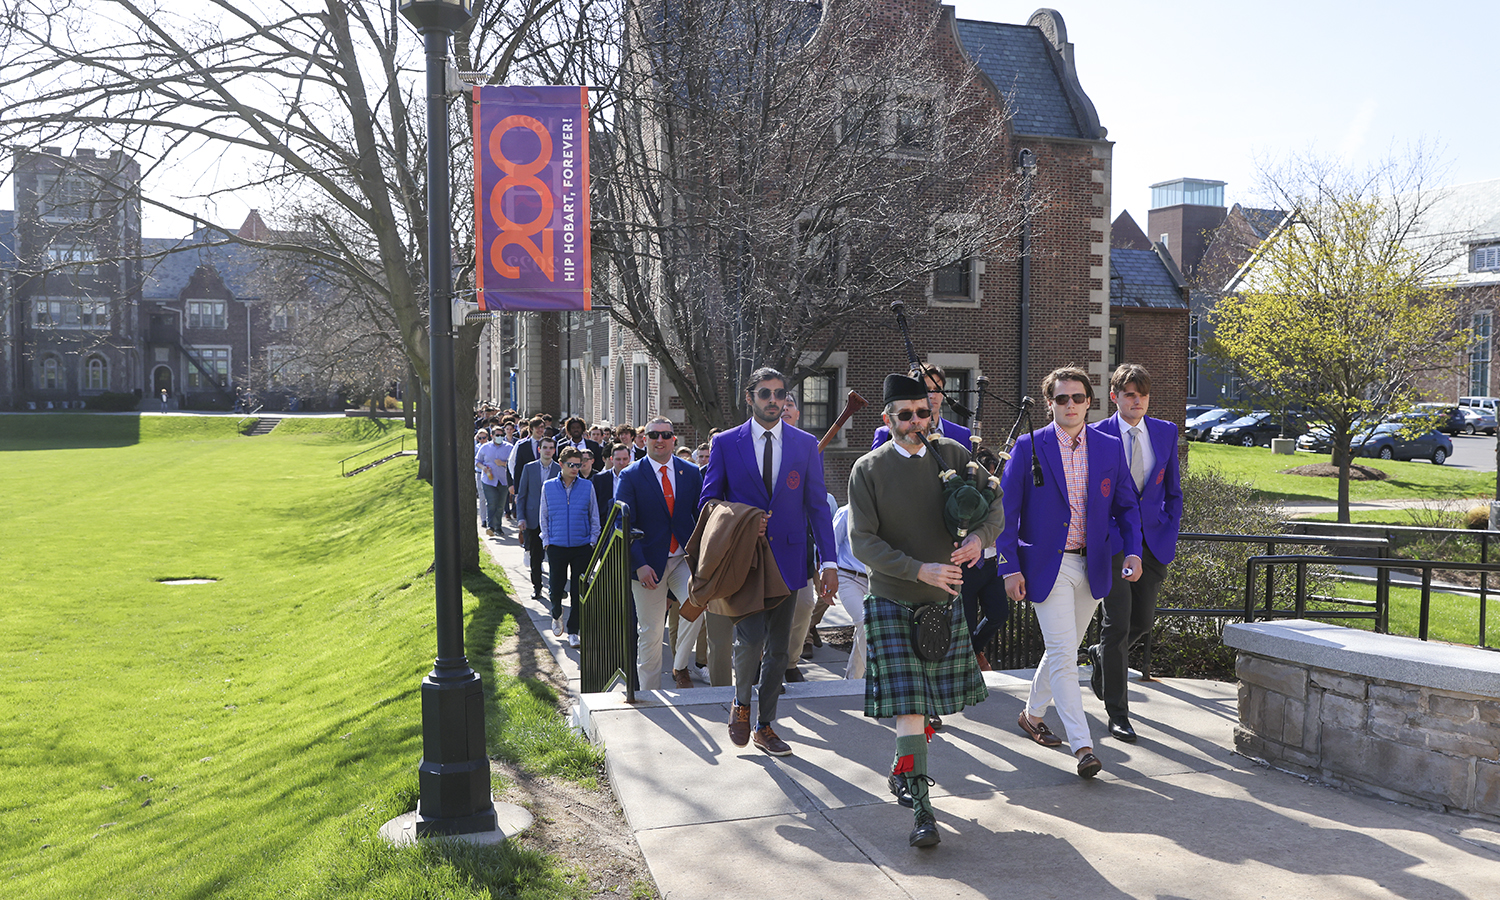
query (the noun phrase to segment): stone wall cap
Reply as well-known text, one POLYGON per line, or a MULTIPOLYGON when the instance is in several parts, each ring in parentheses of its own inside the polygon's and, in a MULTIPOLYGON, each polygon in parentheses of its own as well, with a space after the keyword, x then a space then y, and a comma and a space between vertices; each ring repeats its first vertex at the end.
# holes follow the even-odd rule
POLYGON ((1500 653, 1475 647, 1421 641, 1409 637, 1374 633, 1327 623, 1296 619, 1228 625, 1224 630, 1224 644, 1235 649, 1271 658, 1333 671, 1458 693, 1500 698, 1500 653))

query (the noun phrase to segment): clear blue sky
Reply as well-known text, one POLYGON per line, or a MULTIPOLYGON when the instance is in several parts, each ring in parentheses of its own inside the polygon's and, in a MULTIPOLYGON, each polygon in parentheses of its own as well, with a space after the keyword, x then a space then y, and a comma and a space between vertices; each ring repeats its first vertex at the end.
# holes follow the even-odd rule
MULTIPOLYGON (((1430 0, 1426 3, 1340 0, 1262 0, 1254 3, 1213 0, 1059 0, 1051 6, 1063 15, 1082 83, 1114 143, 1112 218, 1127 209, 1144 228, 1150 184, 1185 176, 1226 181, 1226 203, 1257 203, 1256 161, 1310 150, 1360 166, 1424 138, 1450 166, 1440 183, 1463 183, 1500 177, 1499 87, 1494 0, 1430 0)), ((1024 24, 1038 5, 1007 0, 957 0, 958 17, 1024 24)))

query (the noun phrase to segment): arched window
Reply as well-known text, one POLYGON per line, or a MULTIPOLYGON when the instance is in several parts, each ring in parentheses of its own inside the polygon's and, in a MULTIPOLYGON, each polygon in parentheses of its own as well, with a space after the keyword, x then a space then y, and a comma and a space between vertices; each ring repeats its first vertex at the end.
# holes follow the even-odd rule
POLYGON ((86 363, 86 389, 101 391, 106 390, 108 386, 108 370, 106 361, 101 356, 91 356, 86 363))
POLYGON ((42 362, 41 369, 40 388, 48 390, 58 389, 62 386, 60 361, 54 356, 46 356, 42 362))

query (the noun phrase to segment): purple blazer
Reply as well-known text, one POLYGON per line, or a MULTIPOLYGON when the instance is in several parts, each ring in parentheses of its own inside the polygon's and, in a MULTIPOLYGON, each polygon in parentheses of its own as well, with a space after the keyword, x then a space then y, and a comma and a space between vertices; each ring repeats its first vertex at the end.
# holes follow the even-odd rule
MULTIPOLYGON (((1070 511, 1057 431, 1051 422, 1035 432, 1035 447, 1030 433, 1019 436, 1001 476, 1005 525, 996 546, 1000 555, 997 573, 1003 577, 1019 572, 1025 577, 1027 600, 1043 602, 1055 584, 1067 538, 1070 511), (1035 451, 1042 464, 1045 484, 1039 488, 1033 484, 1032 456, 1035 451)), ((1092 596, 1102 598, 1110 591, 1114 580, 1112 557, 1119 553, 1140 556, 1141 532, 1136 493, 1126 464, 1120 439, 1102 432, 1090 424, 1087 437, 1089 463, 1085 544, 1087 549, 1086 566, 1092 596)))
MULTIPOLYGON (((1155 459, 1154 467, 1147 475, 1144 488, 1139 492, 1139 505, 1143 543, 1160 562, 1167 564, 1174 559, 1180 529, 1183 507, 1178 454, 1178 429, 1173 423, 1147 416, 1143 420, 1155 459)), ((1122 452, 1126 452, 1122 433, 1127 427, 1116 414, 1094 426, 1097 430, 1121 438, 1122 452)), ((1128 472, 1128 454, 1125 465, 1128 472)))
POLYGON ((796 590, 807 584, 807 543, 810 524, 820 560, 834 560, 838 557, 827 498, 822 459, 817 447, 818 440, 809 433, 782 423, 783 449, 780 469, 773 484, 773 494, 768 499, 759 469, 758 455, 764 451, 756 447, 752 419, 715 437, 701 492, 702 501, 717 499, 746 504, 770 511, 766 536, 786 584, 796 590))

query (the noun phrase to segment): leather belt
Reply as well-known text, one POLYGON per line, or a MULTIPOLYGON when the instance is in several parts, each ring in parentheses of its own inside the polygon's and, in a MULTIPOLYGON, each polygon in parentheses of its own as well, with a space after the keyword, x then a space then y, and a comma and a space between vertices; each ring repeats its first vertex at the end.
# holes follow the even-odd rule
POLYGON ((1083 547, 1065 549, 1063 552, 1069 554, 1073 554, 1087 557, 1087 546, 1082 546, 1083 547))

